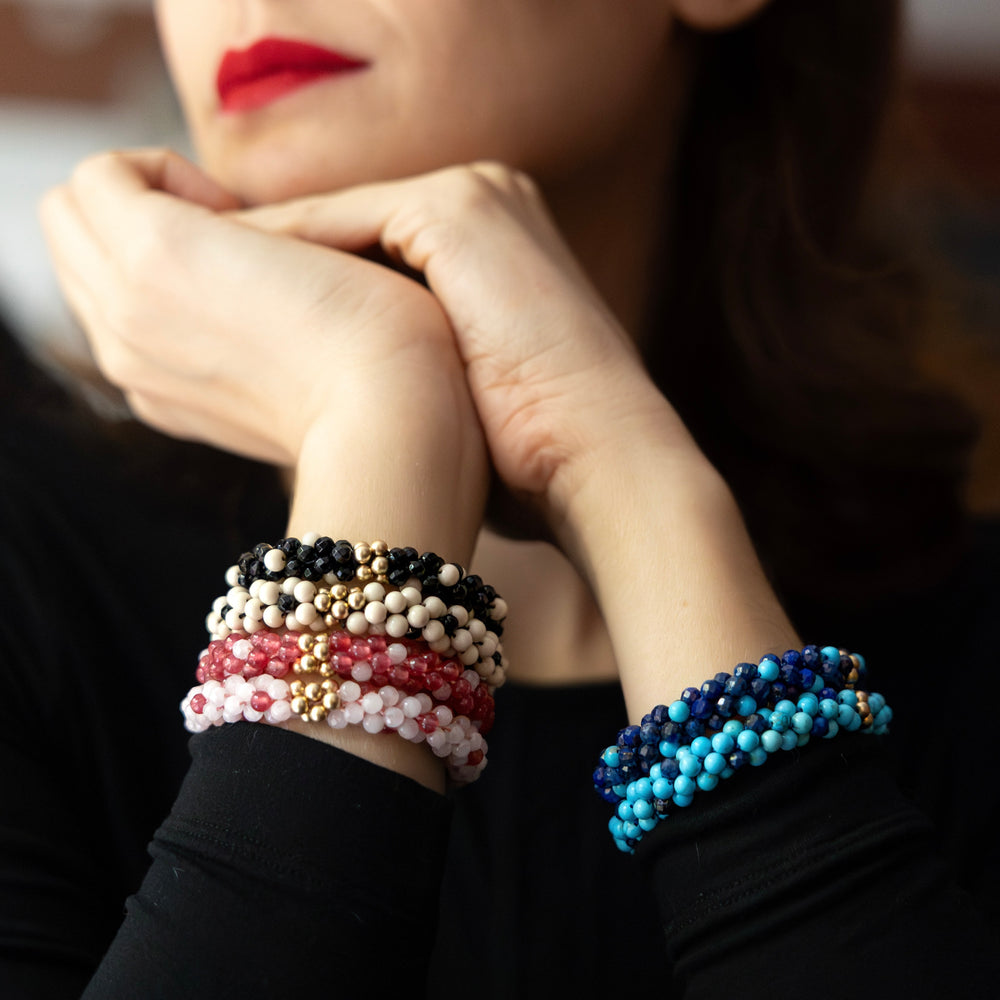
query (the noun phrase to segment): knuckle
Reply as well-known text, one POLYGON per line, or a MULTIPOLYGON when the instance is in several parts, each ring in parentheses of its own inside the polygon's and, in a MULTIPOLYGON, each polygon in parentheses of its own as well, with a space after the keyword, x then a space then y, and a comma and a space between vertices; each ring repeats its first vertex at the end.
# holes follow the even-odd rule
POLYGON ((471 166, 477 173, 486 178, 498 189, 508 195, 528 194, 533 195, 537 193, 537 186, 533 179, 526 173, 519 169, 497 161, 479 161, 471 166))

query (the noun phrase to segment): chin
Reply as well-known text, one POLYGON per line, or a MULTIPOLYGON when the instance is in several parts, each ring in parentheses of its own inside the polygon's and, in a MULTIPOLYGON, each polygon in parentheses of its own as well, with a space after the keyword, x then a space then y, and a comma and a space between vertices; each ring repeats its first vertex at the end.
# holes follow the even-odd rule
POLYGON ((316 141, 302 142, 272 140, 221 145, 210 143, 198 143, 201 164, 214 178, 249 206, 280 202, 310 195, 326 193, 361 184, 415 175, 444 164, 425 157, 388 155, 390 150, 353 149, 343 146, 317 146, 316 141))

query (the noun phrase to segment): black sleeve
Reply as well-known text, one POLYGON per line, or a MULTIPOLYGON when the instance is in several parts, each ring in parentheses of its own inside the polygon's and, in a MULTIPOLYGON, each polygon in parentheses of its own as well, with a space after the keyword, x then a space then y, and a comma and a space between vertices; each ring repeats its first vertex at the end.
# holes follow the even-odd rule
POLYGON ((411 780, 318 742, 278 729, 241 723, 214 729, 191 740, 193 763, 170 815, 157 832, 151 849, 153 863, 139 891, 127 901, 125 921, 84 995, 88 1000, 194 998, 307 997, 312 990, 351 996, 421 992, 436 931, 437 897, 447 840, 450 808, 447 800, 411 780))
POLYGON ((899 793, 892 777, 882 768, 881 738, 854 734, 771 758, 763 767, 736 776, 680 814, 667 818, 637 851, 655 887, 676 984, 685 1000, 714 1000, 736 989, 741 997, 841 998, 857 994, 906 998, 977 997, 993 995, 1000 977, 1000 942, 938 854, 934 832, 925 815, 899 793))

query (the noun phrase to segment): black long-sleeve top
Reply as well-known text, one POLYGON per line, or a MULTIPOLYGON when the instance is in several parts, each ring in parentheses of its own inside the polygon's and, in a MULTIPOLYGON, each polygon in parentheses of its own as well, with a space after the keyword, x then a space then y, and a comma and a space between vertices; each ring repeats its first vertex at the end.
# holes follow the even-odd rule
POLYGON ((613 684, 554 689, 509 684, 499 691, 489 766, 478 783, 445 798, 391 772, 295 734, 241 722, 187 740, 177 706, 192 679, 207 610, 234 555, 248 544, 283 532, 284 501, 268 470, 193 447, 175 450, 166 483, 154 438, 133 430, 124 444, 91 432, 58 391, 15 359, 6 361, 0 430, 0 669, 5 700, 0 755, 0 997, 303 997, 316 990, 347 995, 632 995, 701 997, 844 997, 863 992, 913 997, 988 996, 999 981, 997 807, 991 711, 999 600, 1000 530, 981 525, 954 576, 902 601, 836 612, 820 640, 864 651, 875 682, 897 712, 889 738, 841 735, 745 770, 658 827, 633 858, 618 853, 606 829, 610 809, 590 789, 589 772, 626 717, 620 690, 613 684))

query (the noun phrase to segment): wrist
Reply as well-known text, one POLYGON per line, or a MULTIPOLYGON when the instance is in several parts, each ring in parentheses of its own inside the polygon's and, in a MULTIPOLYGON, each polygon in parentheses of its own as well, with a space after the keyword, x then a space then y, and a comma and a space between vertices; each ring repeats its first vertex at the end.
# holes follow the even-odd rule
POLYGON ((309 531, 355 540, 385 539, 391 545, 404 545, 441 554, 444 558, 467 565, 482 521, 488 479, 485 459, 475 427, 475 442, 462 433, 428 435, 414 442, 412 434, 405 437, 377 412, 367 424, 367 434, 363 439, 347 434, 342 421, 334 418, 316 423, 305 437, 294 472, 287 534, 298 537, 309 531), (377 455, 366 455, 358 440, 378 442, 377 455))
POLYGON ((608 626, 630 717, 639 718, 653 706, 703 678, 706 663, 720 670, 801 644, 767 580, 730 489, 670 410, 675 425, 667 423, 662 430, 627 436, 614 446, 592 453, 586 467, 582 465, 559 529, 561 542, 591 586, 608 626))

